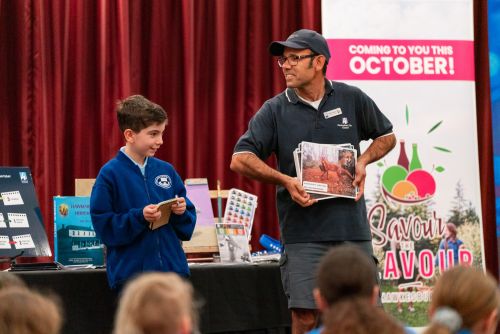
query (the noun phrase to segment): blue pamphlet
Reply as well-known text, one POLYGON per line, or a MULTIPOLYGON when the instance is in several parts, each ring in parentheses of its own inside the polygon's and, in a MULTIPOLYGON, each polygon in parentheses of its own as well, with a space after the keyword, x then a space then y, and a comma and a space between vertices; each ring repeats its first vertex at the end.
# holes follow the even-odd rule
POLYGON ((104 264, 104 246, 96 236, 91 220, 90 213, 90 197, 54 197, 54 245, 55 261, 65 265, 92 265, 99 266, 104 264))

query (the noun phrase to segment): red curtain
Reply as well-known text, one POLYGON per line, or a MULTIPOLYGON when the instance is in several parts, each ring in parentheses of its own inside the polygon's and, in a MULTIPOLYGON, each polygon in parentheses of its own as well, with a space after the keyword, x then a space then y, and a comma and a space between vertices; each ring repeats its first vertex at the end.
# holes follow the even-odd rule
MULTIPOLYGON (((215 188, 216 180, 220 179, 223 188, 236 187, 259 195, 259 206, 254 227, 252 245, 258 249, 258 238, 262 232, 278 238, 278 228, 274 198, 274 186, 254 182, 236 175, 228 169, 234 144, 246 128, 249 120, 263 102, 285 88, 282 76, 266 49, 270 41, 284 38, 301 27, 321 31, 321 0, 277 0, 265 1, 243 0, 73 0, 26 0, 0 1, 0 140, 0 166, 27 166, 31 168, 51 246, 53 232, 52 195, 74 195, 74 178, 94 178, 102 165, 114 155, 123 142, 115 120, 114 107, 117 100, 134 93, 139 93, 162 105, 167 111, 170 119, 159 158, 172 162, 183 178, 207 177, 211 188, 215 188)), ((485 247, 487 266, 494 274, 498 272, 495 226, 488 65, 486 3, 474 1, 475 23, 478 124, 485 247)))
POLYGON ((270 41, 284 38, 301 27, 321 30, 320 0, 289 1, 173 0, 53 0, 49 1, 31 0, 0 1, 0 135, 1 141, 0 166, 27 166, 31 168, 48 236, 52 247, 53 223, 52 196, 74 194, 74 178, 94 178, 103 164, 115 155, 122 142, 115 118, 114 108, 117 100, 134 93, 142 94, 163 106, 168 111, 169 119, 163 146, 157 156, 172 163, 183 178, 207 177, 211 188, 215 188, 217 178, 221 181, 222 188, 236 187, 260 196, 252 244, 258 249, 258 237, 263 233, 279 237, 274 200, 274 187, 247 180, 230 172, 229 165, 234 144, 245 129, 250 118, 264 101, 284 89, 284 84, 275 62, 266 50, 270 41))

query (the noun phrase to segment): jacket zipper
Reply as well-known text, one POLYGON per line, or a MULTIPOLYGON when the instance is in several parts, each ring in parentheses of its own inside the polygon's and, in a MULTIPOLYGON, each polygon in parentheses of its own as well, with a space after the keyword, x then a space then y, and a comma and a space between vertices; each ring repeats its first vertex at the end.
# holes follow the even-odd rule
MULTIPOLYGON (((156 239, 157 250, 158 252, 158 257, 160 265, 160 269, 161 268, 163 267, 163 263, 159 249, 160 249, 160 244, 159 235, 158 233, 154 233, 154 231, 151 232, 153 232, 156 239)), ((148 199, 151 204, 151 198, 148 187, 146 175, 143 175, 143 177, 145 188, 148 198, 148 199)))

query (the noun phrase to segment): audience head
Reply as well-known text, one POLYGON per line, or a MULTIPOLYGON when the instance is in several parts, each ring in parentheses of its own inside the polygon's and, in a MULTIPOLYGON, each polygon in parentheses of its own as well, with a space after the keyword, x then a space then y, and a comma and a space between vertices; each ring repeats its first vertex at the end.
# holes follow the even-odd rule
POLYGON ((115 324, 114 334, 168 334, 191 333, 196 319, 195 312, 193 305, 193 290, 191 285, 182 279, 177 274, 171 273, 146 273, 139 276, 126 285, 118 307, 115 324))
POLYGON ((467 329, 475 334, 495 333, 498 321, 498 313, 500 306, 500 296, 495 279, 490 275, 471 267, 461 266, 456 266, 443 273, 436 283, 433 291, 431 304, 429 308, 429 313, 431 317, 431 322, 428 328, 424 333, 429 334, 442 334, 454 333, 461 329, 467 329))
POLYGON ((47 297, 23 287, 9 287, 0 289, 0 333, 19 334, 58 334, 61 328, 62 322, 61 310, 58 303, 52 298, 47 297))
POLYGON ((0 290, 4 289, 5 288, 13 287, 26 288, 26 285, 23 280, 16 275, 10 272, 4 271, 0 271, 0 290))
POLYGON ((332 248, 321 260, 317 274, 317 287, 314 292, 316 302, 319 309, 322 310, 331 305, 342 300, 357 297, 365 298, 372 303, 376 303, 379 290, 376 280, 376 265, 372 258, 356 246, 347 244, 332 248))
POLYGON ((340 333, 359 334, 404 334, 404 327, 386 313, 380 308, 376 306, 366 298, 359 297, 350 299, 344 299, 325 309, 323 315, 324 329, 320 332, 323 334, 336 334, 340 333))

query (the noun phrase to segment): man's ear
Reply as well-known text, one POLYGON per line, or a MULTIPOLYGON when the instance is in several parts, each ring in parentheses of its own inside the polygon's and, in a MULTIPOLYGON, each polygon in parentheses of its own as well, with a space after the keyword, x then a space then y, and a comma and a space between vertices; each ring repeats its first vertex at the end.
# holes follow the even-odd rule
POLYGON ((328 304, 324 298, 321 294, 318 288, 313 289, 313 293, 315 301, 317 307, 320 311, 324 311, 328 306, 328 304))
POLYGON ((326 60, 325 56, 321 55, 317 55, 319 56, 316 56, 317 63, 316 68, 316 70, 318 70, 322 71, 323 68, 326 61, 326 60))
POLYGON ((130 143, 134 141, 134 137, 135 133, 134 131, 130 129, 126 129, 124 132, 124 137, 126 141, 130 143))

